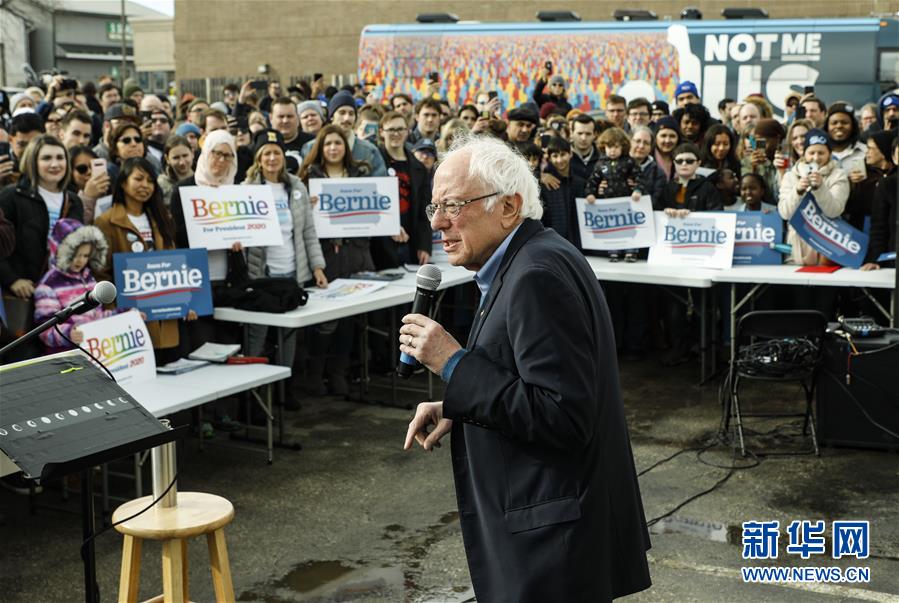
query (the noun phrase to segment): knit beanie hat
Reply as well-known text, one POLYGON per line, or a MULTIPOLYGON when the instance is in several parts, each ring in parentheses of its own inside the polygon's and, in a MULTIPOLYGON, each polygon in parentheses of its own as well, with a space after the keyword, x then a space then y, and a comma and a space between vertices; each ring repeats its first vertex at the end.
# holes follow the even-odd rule
POLYGON ((809 146, 818 144, 827 146, 829 150, 831 147, 831 141, 827 133, 821 129, 815 128, 808 131, 805 137, 805 148, 807 149, 809 146))
POLYGON ((188 122, 184 122, 177 127, 175 131, 178 136, 184 136, 189 133, 192 133, 199 137, 203 134, 199 127, 192 123, 188 122))
POLYGON ((899 130, 894 129, 892 130, 888 130, 878 131, 868 135, 868 139, 873 141, 885 158, 891 159, 892 142, 899 134, 899 130))
POLYGON ((298 103, 297 108, 298 116, 302 116, 303 113, 307 111, 312 110, 316 111, 323 120, 325 119, 323 108, 320 102, 316 100, 309 100, 298 103))
POLYGON ((559 84, 565 87, 566 82, 563 76, 557 74, 549 77, 549 85, 559 84))
POLYGON ((675 131, 680 138, 681 134, 680 129, 676 120, 672 117, 667 115, 658 119, 655 123, 655 132, 657 133, 663 129, 669 129, 675 131))
POLYGON ((347 91, 341 90, 334 95, 330 100, 328 104, 328 112, 329 118, 333 118, 334 115, 339 108, 346 106, 352 107, 355 112, 356 104, 353 95, 347 91))

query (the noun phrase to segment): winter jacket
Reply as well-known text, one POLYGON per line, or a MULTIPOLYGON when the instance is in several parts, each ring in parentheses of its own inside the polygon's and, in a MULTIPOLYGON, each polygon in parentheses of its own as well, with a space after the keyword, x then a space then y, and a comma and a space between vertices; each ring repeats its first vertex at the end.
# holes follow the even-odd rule
MULTIPOLYGON (((41 279, 36 287, 34 295, 35 306, 34 323, 38 325, 51 318, 54 314, 94 288, 96 283, 91 270, 101 269, 105 263, 108 251, 108 244, 102 232, 94 226, 84 226, 75 220, 63 219, 56 222, 52 236, 56 243, 55 264, 41 279), (86 243, 91 244, 92 248, 88 264, 80 272, 71 272, 71 265, 79 247, 86 243)), ((117 312, 97 307, 82 314, 76 314, 58 325, 59 330, 68 338, 73 327, 115 314, 117 312)), ((48 329, 39 335, 46 348, 48 354, 70 349, 72 346, 54 329, 48 329)))
POLYGON ((585 195, 593 195, 604 198, 610 198, 630 196, 635 190, 644 191, 643 173, 634 159, 628 156, 623 156, 617 159, 611 159, 601 154, 594 167, 592 174, 588 177, 585 188, 585 195), (608 184, 602 195, 598 194, 598 186, 604 181, 608 184), (636 182, 633 187, 629 184, 628 179, 636 182))
MULTIPOLYGON (((95 273, 98 280, 112 280, 112 258, 114 253, 133 253, 132 242, 140 239, 140 233, 128 217, 124 204, 119 203, 114 205, 96 219, 95 224, 103 233, 109 243, 110 248, 105 265, 102 269, 98 269, 95 273)), ((157 321, 147 321, 146 324, 155 349, 166 349, 179 346, 179 332, 177 319, 157 321)), ((162 237, 158 230, 158 225, 152 222, 153 236, 156 250, 173 249, 177 246, 163 247, 162 237)))
POLYGON ((642 173, 642 181, 644 188, 641 192, 645 195, 650 195, 654 205, 664 197, 665 191, 668 181, 663 170, 659 166, 653 157, 649 155, 640 166, 642 173))
POLYGON ((842 217, 854 227, 860 230, 864 229, 865 218, 871 216, 875 190, 886 177, 886 173, 877 167, 866 165, 867 177, 862 181, 854 184, 850 182, 850 193, 842 217))
MULTIPOLYGON (((876 262, 877 258, 883 253, 896 250, 897 195, 897 175, 899 175, 899 169, 893 168, 885 179, 881 180, 874 191, 871 216, 871 224, 868 253, 865 262, 876 262)), ((895 262, 882 264, 886 265, 895 265, 895 262)))
MULTIPOLYGON (((311 202, 306 187, 296 176, 288 174, 289 185, 287 185, 288 203, 293 225, 293 241, 295 253, 296 277, 300 286, 313 278, 313 270, 319 268, 325 269, 325 262, 315 229, 311 202)), ((266 276, 267 258, 266 247, 252 247, 247 250, 248 269, 250 278, 260 278, 266 276)), ((253 185, 265 184, 261 175, 255 180, 242 183, 253 185)))
POLYGON ((536 83, 533 95, 534 100, 539 107, 541 107, 546 103, 553 103, 557 109, 563 111, 566 115, 572 108, 572 106, 565 97, 558 97, 544 93, 547 82, 539 79, 536 83))
MULTIPOLYGON (((325 274, 329 281, 339 278, 345 278, 357 272, 374 270, 375 266, 372 258, 370 237, 356 237, 354 238, 320 238, 321 247, 326 265, 325 274)), ((319 165, 312 165, 309 169, 309 178, 327 178, 327 175, 319 165)), ((349 177, 357 177, 368 176, 367 169, 363 167, 360 172, 351 173, 349 177)))
MULTIPOLYGON (((818 170, 824 181, 819 188, 811 191, 822 211, 827 217, 836 218, 843 213, 849 196, 850 188, 847 174, 837 166, 836 161, 832 160, 818 170)), ((785 174, 782 180, 778 205, 778 211, 783 219, 789 221, 798 208, 804 196, 797 191, 798 181, 808 170, 808 164, 804 161, 800 161, 785 174)), ((819 254, 800 237, 791 226, 788 231, 787 243, 792 245, 792 253, 789 262, 800 265, 817 265, 820 259, 819 254)))
POLYGON ((13 224, 6 219, 1 209, 0 212, 0 258, 5 258, 13 253, 15 249, 15 228, 13 224))
POLYGON ((590 156, 586 162, 572 147, 572 156, 570 162, 570 172, 586 184, 587 180, 593 172, 595 165, 599 158, 600 154, 598 150, 594 149, 590 156))
MULTIPOLYGON (((410 208, 405 214, 401 214, 401 225, 409 236, 408 246, 412 262, 417 263, 417 251, 432 252, 432 231, 425 210, 431 202, 431 180, 428 171, 421 162, 417 160, 411 152, 407 151, 406 156, 408 162, 410 193, 410 208)), ((371 251, 376 267, 387 268, 399 266, 400 262, 398 251, 399 245, 389 237, 373 237, 371 243, 371 251)), ((387 166, 391 163, 385 148, 381 147, 380 151, 387 166)), ((389 167, 387 175, 391 175, 389 167)))
POLYGON ((684 209, 691 211, 714 211, 723 209, 723 202, 720 193, 713 183, 703 176, 694 176, 687 184, 686 191, 683 204, 677 203, 677 196, 681 186, 680 180, 676 178, 671 180, 666 184, 662 198, 657 201, 653 199, 653 206, 655 210, 663 210, 667 208, 684 209))
POLYGON ((569 168, 569 177, 562 176, 550 163, 544 171, 559 179, 559 188, 552 190, 541 184, 540 194, 544 209, 541 221, 545 227, 552 228, 559 234, 577 247, 581 248, 581 243, 576 211, 575 199, 584 197, 584 181, 569 168))
POLYGON ((841 151, 832 151, 832 157, 837 163, 840 168, 848 175, 851 170, 852 165, 860 161, 864 162, 867 149, 866 144, 857 141, 841 151))
MULTIPOLYGON (((23 177, 17 185, 8 187, 0 191, 0 210, 15 227, 15 248, 12 254, 4 259, 0 259, 0 288, 8 291, 11 284, 19 279, 26 279, 37 282, 49 267, 48 238, 50 233, 48 209, 45 202, 36 190, 32 190, 27 180, 23 177)), ((83 223, 83 204, 77 196, 66 191, 59 218, 71 218, 83 223)))

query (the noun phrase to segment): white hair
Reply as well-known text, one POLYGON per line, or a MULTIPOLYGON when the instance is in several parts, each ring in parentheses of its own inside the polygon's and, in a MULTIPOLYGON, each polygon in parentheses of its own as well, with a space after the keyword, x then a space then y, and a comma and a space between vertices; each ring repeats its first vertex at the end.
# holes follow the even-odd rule
POLYGON ((469 153, 469 164, 468 177, 483 183, 498 194, 484 201, 485 211, 492 211, 499 197, 519 194, 523 200, 520 213, 523 218, 541 219, 544 210, 540 201, 538 184, 527 162, 521 154, 504 142, 491 136, 469 134, 465 133, 457 136, 443 161, 453 155, 460 153, 469 153))

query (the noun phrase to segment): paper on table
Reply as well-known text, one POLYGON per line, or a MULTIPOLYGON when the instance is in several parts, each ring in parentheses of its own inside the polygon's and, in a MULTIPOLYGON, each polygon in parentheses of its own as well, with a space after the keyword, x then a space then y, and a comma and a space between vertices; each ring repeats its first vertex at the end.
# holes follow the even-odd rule
POLYGON ((356 279, 339 279, 330 282, 327 288, 323 289, 307 289, 310 299, 327 300, 350 300, 362 297, 386 286, 389 283, 385 281, 379 281, 356 279))
POLYGON ((178 375, 210 364, 207 361, 193 360, 186 358, 182 358, 161 366, 157 366, 157 373, 178 375))
POLYGON ((240 344, 222 344, 211 342, 206 342, 199 348, 188 355, 188 358, 192 360, 199 360, 212 362, 223 363, 230 357, 236 354, 240 349, 240 344))

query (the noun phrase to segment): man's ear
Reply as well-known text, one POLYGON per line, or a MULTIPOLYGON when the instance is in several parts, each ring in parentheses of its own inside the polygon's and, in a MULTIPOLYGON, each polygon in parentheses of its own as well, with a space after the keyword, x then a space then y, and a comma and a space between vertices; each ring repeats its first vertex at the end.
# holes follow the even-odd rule
POLYGON ((521 195, 517 193, 513 195, 504 196, 500 198, 502 217, 501 221, 504 228, 509 229, 513 227, 518 222, 523 202, 521 195))

